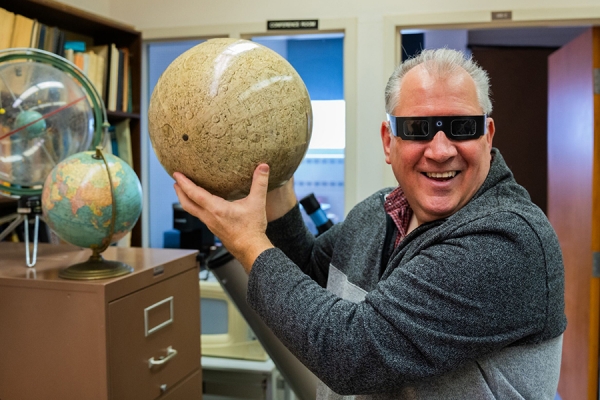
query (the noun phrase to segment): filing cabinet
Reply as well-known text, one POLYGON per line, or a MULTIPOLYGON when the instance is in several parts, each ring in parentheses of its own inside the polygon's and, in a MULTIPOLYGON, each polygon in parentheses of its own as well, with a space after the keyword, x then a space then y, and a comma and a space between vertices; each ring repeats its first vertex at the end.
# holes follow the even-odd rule
POLYGON ((105 259, 122 261, 134 268, 132 273, 120 277, 93 281, 79 281, 60 279, 57 274, 61 269, 87 259, 92 252, 69 246, 40 244, 35 268, 26 268, 23 243, 0 243, 0 400, 82 399, 91 400, 151 400, 155 399, 182 400, 201 399, 202 379, 200 361, 200 319, 198 277, 196 251, 174 249, 110 248, 103 253, 105 259))

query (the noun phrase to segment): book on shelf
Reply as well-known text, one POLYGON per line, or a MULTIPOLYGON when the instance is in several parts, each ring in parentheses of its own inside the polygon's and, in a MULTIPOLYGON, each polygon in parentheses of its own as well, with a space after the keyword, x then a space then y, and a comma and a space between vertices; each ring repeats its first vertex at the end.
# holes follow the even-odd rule
POLYGON ((15 14, 15 17, 13 29, 11 37, 11 48, 27 48, 30 46, 33 30, 34 20, 18 14, 15 14))
POLYGON ((66 35, 65 31, 61 30, 58 30, 58 40, 56 45, 56 49, 55 53, 59 55, 64 57, 64 45, 66 41, 66 35))
POLYGON ((68 49, 77 52, 85 52, 87 46, 85 42, 80 40, 68 40, 63 43, 63 49, 66 50, 68 49))
POLYGON ((133 168, 133 158, 130 125, 130 119, 127 118, 108 127, 107 134, 103 136, 101 143, 102 146, 105 151, 118 157, 128 164, 133 168))
POLYGON ((34 43, 35 41, 35 46, 31 46, 39 49, 43 48, 45 41, 47 26, 44 24, 39 24, 36 35, 33 39, 34 43))
POLYGON ((121 88, 122 94, 122 104, 121 111, 126 112, 130 111, 128 106, 129 104, 129 99, 130 95, 129 91, 130 87, 129 83, 130 77, 130 58, 129 49, 125 48, 122 48, 123 54, 123 80, 121 88))
MULTIPOLYGON (((133 158, 131 138, 130 124, 130 120, 131 119, 127 118, 115 124, 114 128, 117 147, 116 154, 120 158, 126 162, 133 168, 133 158)), ((115 150, 113 145, 113 147, 113 153, 115 150)))
POLYGON ((83 73, 84 71, 84 60, 83 53, 79 52, 75 52, 73 56, 73 62, 83 73))
POLYGON ((42 43, 40 43, 41 47, 39 47, 40 49, 52 52, 55 52, 56 48, 56 43, 58 39, 58 37, 57 28, 48 26, 46 29, 46 34, 42 43))
POLYGON ((11 46, 12 34, 14 26, 15 14, 7 10, 0 8, 0 50, 10 48, 11 46))
POLYGON ((119 157, 118 148, 118 144, 116 134, 115 126, 110 126, 108 129, 108 139, 110 143, 111 150, 113 155, 119 157))
POLYGON ((119 56, 118 62, 117 85, 116 106, 115 111, 122 111, 123 107, 123 96, 124 90, 123 92, 124 76, 124 65, 125 55, 123 49, 119 48, 118 51, 118 58, 119 56))
POLYGON ((64 58, 65 58, 72 63, 74 63, 74 55, 75 53, 73 49, 65 49, 64 52, 64 58))
POLYGON ((129 77, 128 82, 128 86, 127 107, 127 112, 132 114, 133 110, 133 93, 132 76, 132 72, 131 67, 128 71, 128 77, 129 77))
POLYGON ((107 109, 111 111, 117 111, 118 82, 119 66, 119 51, 114 43, 110 45, 109 56, 109 71, 108 82, 107 105, 107 109))
POLYGON ((89 52, 82 53, 83 59, 83 71, 86 76, 92 81, 95 79, 96 62, 95 53, 88 51, 89 52))
POLYGON ((32 28, 32 32, 30 40, 30 44, 29 47, 36 48, 38 43, 39 37, 39 33, 41 25, 37 20, 34 20, 32 28))
POLYGON ((109 45, 90 46, 90 50, 94 52, 97 56, 96 60, 98 64, 96 70, 95 86, 101 97, 106 105, 107 99, 107 87, 108 69, 109 49, 109 45))
POLYGON ((113 148, 113 143, 111 135, 111 131, 114 132, 114 127, 110 126, 107 131, 105 135, 102 136, 102 139, 100 144, 104 152, 118 156, 119 155, 115 154, 116 148, 113 148))
POLYGON ((87 67, 87 71, 86 73, 90 81, 96 89, 98 91, 100 87, 101 82, 99 82, 98 77, 98 70, 100 67, 98 55, 92 51, 88 51, 86 54, 88 63, 87 67))

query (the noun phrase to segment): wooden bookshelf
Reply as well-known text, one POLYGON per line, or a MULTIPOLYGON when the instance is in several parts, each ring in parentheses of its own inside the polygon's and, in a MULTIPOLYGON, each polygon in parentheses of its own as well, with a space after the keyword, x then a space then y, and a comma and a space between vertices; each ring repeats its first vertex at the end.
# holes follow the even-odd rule
MULTIPOLYGON (((0 7, 12 12, 38 21, 49 26, 55 26, 66 32, 66 40, 78 40, 85 41, 88 46, 107 45, 113 43, 118 47, 129 49, 130 56, 132 99, 133 106, 132 112, 108 111, 109 123, 114 124, 127 118, 130 119, 130 126, 134 169, 141 181, 140 116, 141 77, 141 33, 130 26, 59 2, 48 0, 0 0, 0 7)), ((132 246, 141 246, 141 219, 132 232, 132 246)))

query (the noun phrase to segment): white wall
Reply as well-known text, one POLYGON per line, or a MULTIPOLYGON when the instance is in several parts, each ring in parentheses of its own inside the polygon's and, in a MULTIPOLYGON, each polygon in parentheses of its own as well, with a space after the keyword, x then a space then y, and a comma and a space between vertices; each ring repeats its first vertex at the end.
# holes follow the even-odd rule
POLYGON ((434 30, 426 31, 424 37, 424 48, 429 49, 443 48, 444 47, 465 52, 467 51, 468 37, 468 31, 463 29, 461 30, 434 30))
MULTIPOLYGON (((106 17, 109 17, 115 19, 120 19, 117 17, 110 17, 110 0, 59 0, 59 2, 96 14, 106 17)), ((126 20, 122 20, 119 22, 124 22, 131 25, 132 23, 126 20)))
POLYGON ((562 0, 453 0, 424 0, 417 2, 393 0, 305 0, 299 1, 277 0, 68 0, 69 4, 98 9, 102 14, 108 1, 110 17, 133 25, 142 32, 145 39, 194 37, 217 34, 234 37, 244 37, 266 31, 266 19, 320 19, 320 29, 341 29, 345 31, 345 92, 347 105, 346 194, 346 209, 378 189, 395 183, 393 176, 383 161, 379 132, 380 124, 384 117, 383 90, 386 80, 398 59, 398 28, 421 28, 488 27, 559 24, 568 18, 570 25, 587 22, 600 23, 600 6, 597 0, 572 0, 567 4, 562 0), (490 22, 491 11, 512 10, 513 22, 490 22))
POLYGON ((252 22, 262 22, 268 19, 283 19, 318 18, 322 19, 345 18, 353 18, 382 21, 383 16, 402 15, 470 11, 510 10, 589 7, 598 6, 597 0, 574 0, 567 3, 563 0, 490 0, 486 1, 468 0, 424 0, 416 2, 393 0, 305 0, 301 1, 279 0, 207 0, 203 1, 195 0, 110 0, 110 16, 125 18, 139 29, 180 26, 227 24, 242 24, 252 22))

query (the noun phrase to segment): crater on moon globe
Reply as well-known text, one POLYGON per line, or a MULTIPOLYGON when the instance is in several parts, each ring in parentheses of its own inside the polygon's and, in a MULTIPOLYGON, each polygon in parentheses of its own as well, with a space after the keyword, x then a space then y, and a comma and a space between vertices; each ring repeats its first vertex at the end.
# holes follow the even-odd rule
POLYGON ((270 167, 269 190, 279 187, 290 179, 307 151, 312 131, 312 113, 310 99, 303 81, 287 60, 268 48, 247 40, 226 38, 209 40, 190 49, 173 61, 160 77, 152 94, 148 113, 150 138, 158 160, 170 175, 179 171, 197 184, 212 193, 229 200, 245 197, 249 192, 254 171, 258 164, 267 163, 270 167))

